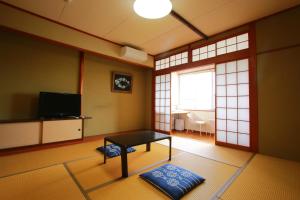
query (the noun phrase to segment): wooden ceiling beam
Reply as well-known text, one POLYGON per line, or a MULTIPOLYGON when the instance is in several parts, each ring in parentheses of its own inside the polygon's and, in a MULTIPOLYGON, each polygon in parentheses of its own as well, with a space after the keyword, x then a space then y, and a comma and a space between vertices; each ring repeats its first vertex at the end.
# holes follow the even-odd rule
POLYGON ((184 18, 179 14, 176 11, 172 10, 170 14, 172 15, 170 16, 172 16, 182 23, 193 31, 200 36, 205 39, 209 39, 207 38, 209 37, 200 30, 193 25, 184 18))

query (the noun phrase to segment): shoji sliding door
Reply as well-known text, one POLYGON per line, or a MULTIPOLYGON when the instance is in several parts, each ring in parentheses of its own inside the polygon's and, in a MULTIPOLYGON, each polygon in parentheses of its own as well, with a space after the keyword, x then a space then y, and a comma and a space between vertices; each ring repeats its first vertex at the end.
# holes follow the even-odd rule
POLYGON ((155 77, 155 129, 161 131, 165 132, 169 132, 170 130, 170 122, 171 114, 170 116, 171 108, 171 74, 166 74, 164 75, 160 75, 155 77))
POLYGON ((230 62, 217 64, 216 67, 216 141, 221 143, 225 143, 238 146, 245 147, 250 147, 250 130, 249 95, 249 59, 244 59, 242 60, 232 61, 230 62))

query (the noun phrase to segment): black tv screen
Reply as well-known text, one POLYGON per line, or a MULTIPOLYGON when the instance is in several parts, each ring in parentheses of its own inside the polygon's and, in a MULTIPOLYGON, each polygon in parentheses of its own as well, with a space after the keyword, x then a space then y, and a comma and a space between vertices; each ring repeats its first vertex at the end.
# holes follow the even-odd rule
POLYGON ((81 95, 79 94, 56 93, 49 92, 40 92, 39 99, 39 112, 38 114, 40 118, 52 118, 71 117, 79 117, 81 114, 81 95))

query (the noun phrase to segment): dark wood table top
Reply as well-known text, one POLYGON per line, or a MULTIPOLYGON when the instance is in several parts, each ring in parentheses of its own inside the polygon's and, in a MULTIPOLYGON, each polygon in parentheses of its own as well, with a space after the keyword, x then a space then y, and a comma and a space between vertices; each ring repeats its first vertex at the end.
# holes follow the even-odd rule
POLYGON ((153 131, 139 131, 131 133, 104 137, 106 140, 113 143, 126 148, 139 145, 144 144, 151 142, 167 139, 171 138, 171 136, 169 135, 153 131))

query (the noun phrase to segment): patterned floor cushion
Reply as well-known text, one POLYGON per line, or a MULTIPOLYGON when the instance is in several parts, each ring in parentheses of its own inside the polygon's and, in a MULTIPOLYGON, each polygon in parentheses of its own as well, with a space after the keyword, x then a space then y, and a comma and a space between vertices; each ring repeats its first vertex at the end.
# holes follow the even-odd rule
POLYGON ((177 200, 184 196, 187 193, 197 186, 205 181, 205 179, 198 175, 192 172, 177 166, 171 164, 167 164, 152 170, 148 172, 141 174, 140 177, 153 185, 162 191, 170 197, 175 200, 177 200))
MULTIPOLYGON (((110 144, 106 146, 106 155, 109 157, 114 157, 119 156, 121 155, 121 151, 120 147, 114 144, 110 144)), ((137 150, 132 147, 128 147, 130 148, 127 148, 127 153, 130 153, 135 151, 137 150)), ((102 147, 98 147, 97 150, 103 153, 104 153, 105 149, 104 146, 100 146, 102 147)))

